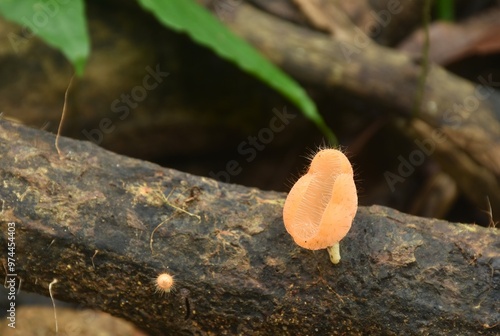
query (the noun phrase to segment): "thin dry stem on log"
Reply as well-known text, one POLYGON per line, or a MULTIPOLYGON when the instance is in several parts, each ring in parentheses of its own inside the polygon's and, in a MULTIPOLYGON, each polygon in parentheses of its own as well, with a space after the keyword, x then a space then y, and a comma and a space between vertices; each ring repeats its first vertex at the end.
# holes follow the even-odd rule
POLYGON ((61 157, 56 153, 53 135, 0 120, 0 173, 4 182, 0 194, 2 205, 0 245, 3 252, 7 251, 7 224, 15 223, 15 268, 24 290, 49 295, 49 284, 57 279, 51 290, 55 298, 103 310, 126 319, 154 335, 232 335, 383 334, 429 334, 492 335, 498 332, 500 289, 500 235, 497 229, 413 217, 379 206, 360 208, 351 231, 341 244, 343 259, 337 267, 331 264, 325 251, 310 251, 297 247, 285 231, 282 221, 284 194, 227 184, 163 168, 157 165, 116 155, 90 143, 60 138, 61 157), (155 294, 154 278, 165 270, 175 276, 175 291, 163 296, 155 294), (155 233, 152 253, 150 249, 151 234, 156 226, 168 219, 155 233), (176 208, 200 216, 200 220, 176 208))
POLYGON ((414 117, 415 98, 421 72, 421 61, 394 50, 378 46, 362 34, 353 38, 350 42, 336 39, 286 22, 243 3, 234 9, 232 20, 226 22, 231 29, 251 43, 271 60, 293 76, 306 82, 328 88, 343 90, 365 101, 373 101, 407 119, 417 118, 427 124, 440 137, 438 142, 433 134, 414 132, 420 140, 440 147, 438 152, 450 150, 446 155, 435 155, 448 174, 454 178, 465 195, 480 208, 486 209, 486 199, 490 200, 494 218, 500 219, 500 124, 497 110, 500 105, 500 96, 494 87, 499 87, 500 83, 489 76, 479 78, 480 82, 492 87, 476 85, 450 73, 438 66, 431 65, 426 78, 425 90, 419 114, 414 117), (467 167, 459 164, 450 164, 449 157, 463 157, 468 163, 467 167))

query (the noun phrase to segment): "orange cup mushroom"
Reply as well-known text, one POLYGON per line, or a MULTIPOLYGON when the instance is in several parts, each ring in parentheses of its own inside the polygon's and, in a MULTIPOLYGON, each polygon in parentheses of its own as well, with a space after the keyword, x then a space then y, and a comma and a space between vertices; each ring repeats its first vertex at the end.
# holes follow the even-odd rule
POLYGON ((304 248, 314 250, 327 248, 332 263, 337 264, 340 260, 340 250, 339 243, 346 235, 350 229, 357 210, 358 201, 352 166, 346 156, 338 150, 332 149, 323 149, 317 153, 311 162, 308 172, 298 180, 292 188, 286 199, 283 212, 283 217, 286 230, 293 238, 296 244, 304 248))

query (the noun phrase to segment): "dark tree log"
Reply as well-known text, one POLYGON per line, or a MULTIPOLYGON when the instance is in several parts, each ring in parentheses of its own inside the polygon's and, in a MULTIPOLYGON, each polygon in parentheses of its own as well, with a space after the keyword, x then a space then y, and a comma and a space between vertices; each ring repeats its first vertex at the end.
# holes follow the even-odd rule
MULTIPOLYGON (((54 135, 0 120, 0 172, 3 184, 0 194, 2 206, 0 243, 4 265, 6 261, 8 223, 15 223, 15 272, 22 281, 22 289, 47 295, 50 282, 55 298, 106 311, 131 321, 151 334, 190 335, 194 334, 247 335, 368 334, 372 335, 427 334, 493 335, 499 332, 500 268, 500 235, 498 230, 409 216, 390 209, 376 206, 360 208, 351 231, 341 244, 342 262, 332 266, 325 251, 314 252, 297 247, 285 231, 281 215, 285 194, 221 183, 207 178, 190 175, 108 152, 88 142, 60 138, 61 157, 54 148, 54 135), (153 278, 166 271, 174 275, 177 283, 174 291, 162 296, 154 293, 153 278), (156 233, 150 250, 150 235, 156 227, 156 233)), ((7 269, 0 268, 3 277, 7 269)))

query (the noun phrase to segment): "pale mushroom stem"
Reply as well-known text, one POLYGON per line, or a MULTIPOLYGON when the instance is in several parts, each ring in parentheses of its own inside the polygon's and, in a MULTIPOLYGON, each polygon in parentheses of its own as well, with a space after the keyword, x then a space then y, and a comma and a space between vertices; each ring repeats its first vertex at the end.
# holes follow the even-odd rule
POLYGON ((338 242, 333 245, 329 247, 327 247, 327 250, 329 254, 331 262, 334 264, 338 264, 341 258, 340 253, 340 247, 339 242, 338 242))

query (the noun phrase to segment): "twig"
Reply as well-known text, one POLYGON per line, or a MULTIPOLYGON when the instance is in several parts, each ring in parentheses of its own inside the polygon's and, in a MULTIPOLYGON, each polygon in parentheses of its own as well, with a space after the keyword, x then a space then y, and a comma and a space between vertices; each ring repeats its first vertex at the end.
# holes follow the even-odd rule
POLYGON ((67 99, 68 93, 73 81, 74 75, 75 74, 73 74, 70 80, 70 82, 65 92, 63 108, 61 117, 56 137, 55 142, 55 146, 59 156, 61 156, 61 152, 58 144, 60 135, 62 130, 63 122, 66 114, 67 106, 67 99))
POLYGON ((56 336, 58 333, 58 324, 56 310, 55 301, 53 297, 52 288, 52 286, 58 282, 57 278, 56 280, 55 278, 49 285, 49 294, 52 301, 54 312, 55 324, 56 336))
POLYGON ((415 102, 412 113, 412 119, 419 115, 423 99, 425 89, 425 85, 427 76, 429 69, 429 57, 430 43, 429 28, 431 17, 431 0, 425 0, 423 8, 423 17, 424 35, 425 37, 422 51, 421 72, 418 79, 418 85, 416 93, 415 102))

